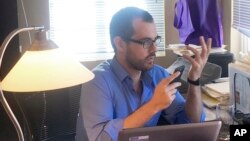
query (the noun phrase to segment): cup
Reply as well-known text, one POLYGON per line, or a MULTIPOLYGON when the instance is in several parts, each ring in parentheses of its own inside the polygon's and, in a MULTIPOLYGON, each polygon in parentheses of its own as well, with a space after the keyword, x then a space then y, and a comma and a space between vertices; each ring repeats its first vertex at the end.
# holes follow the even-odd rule
POLYGON ((216 118, 217 120, 221 120, 222 122, 222 126, 218 137, 220 141, 229 141, 230 139, 230 125, 236 124, 234 122, 234 105, 228 105, 222 104, 218 104, 216 107, 216 118))

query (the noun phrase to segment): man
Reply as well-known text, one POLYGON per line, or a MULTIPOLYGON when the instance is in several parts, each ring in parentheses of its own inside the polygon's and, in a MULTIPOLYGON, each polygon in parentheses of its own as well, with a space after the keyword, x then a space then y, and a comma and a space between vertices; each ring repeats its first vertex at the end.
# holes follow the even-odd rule
POLYGON ((113 16, 110 25, 110 39, 115 52, 113 59, 104 62, 97 66, 93 71, 95 74, 95 78, 82 86, 82 93, 80 101, 80 114, 78 119, 76 140, 84 140, 80 137, 83 133, 82 128, 86 130, 89 141, 117 141, 118 134, 121 129, 142 127, 149 126, 156 126, 161 115, 170 124, 175 124, 195 122, 199 122, 204 121, 205 117, 201 100, 200 86, 198 82, 203 68, 207 60, 211 46, 211 39, 209 39, 207 45, 201 36, 202 49, 201 53, 192 48, 186 47, 195 54, 194 58, 188 56, 184 56, 192 65, 189 72, 188 78, 190 83, 188 91, 188 95, 186 101, 176 89, 182 84, 178 82, 171 84, 171 81, 179 75, 179 72, 170 75, 164 68, 158 65, 154 65, 154 60, 156 56, 157 47, 161 38, 157 33, 155 24, 151 15, 144 10, 133 7, 128 7, 120 10, 113 16))

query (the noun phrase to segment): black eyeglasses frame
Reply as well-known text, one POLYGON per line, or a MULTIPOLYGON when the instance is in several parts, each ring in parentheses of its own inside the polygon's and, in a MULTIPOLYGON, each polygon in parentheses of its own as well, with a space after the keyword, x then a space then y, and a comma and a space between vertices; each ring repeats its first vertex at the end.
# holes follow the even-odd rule
POLYGON ((156 36, 154 40, 148 39, 137 40, 129 38, 125 38, 125 40, 136 43, 142 45, 144 49, 148 49, 149 48, 154 44, 156 46, 158 46, 160 44, 161 40, 161 36, 156 36))

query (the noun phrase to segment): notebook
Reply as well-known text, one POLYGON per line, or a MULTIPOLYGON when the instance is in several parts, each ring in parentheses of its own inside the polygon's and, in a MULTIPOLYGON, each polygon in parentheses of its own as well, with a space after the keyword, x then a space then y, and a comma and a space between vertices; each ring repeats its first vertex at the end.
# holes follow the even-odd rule
POLYGON ((173 125, 169 125, 150 127, 136 128, 124 129, 120 131, 118 137, 118 141, 216 141, 221 127, 221 121, 207 121, 209 122, 197 123, 181 124, 173 125))

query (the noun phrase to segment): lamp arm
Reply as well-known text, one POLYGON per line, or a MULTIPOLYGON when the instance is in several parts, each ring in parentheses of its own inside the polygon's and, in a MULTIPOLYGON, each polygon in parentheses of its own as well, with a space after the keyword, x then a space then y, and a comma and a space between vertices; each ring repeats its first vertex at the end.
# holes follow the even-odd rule
POLYGON ((11 41, 13 37, 19 33, 26 31, 39 30, 41 30, 45 28, 42 26, 40 27, 32 27, 18 28, 14 30, 10 33, 8 35, 3 42, 0 49, 0 69, 1 67, 3 56, 8 45, 10 41, 11 41))
MULTIPOLYGON (((21 128, 19 123, 10 107, 3 93, 2 87, 0 82, 0 101, 2 104, 7 114, 11 120, 16 130, 18 137, 19 141, 24 141, 24 136, 21 128)), ((18 28, 13 31, 6 37, 1 46, 0 51, 0 69, 1 71, 1 67, 4 54, 7 47, 9 43, 16 34, 17 36, 17 34, 25 31, 40 30, 44 29, 44 27, 26 27, 24 28, 18 28)))

